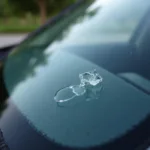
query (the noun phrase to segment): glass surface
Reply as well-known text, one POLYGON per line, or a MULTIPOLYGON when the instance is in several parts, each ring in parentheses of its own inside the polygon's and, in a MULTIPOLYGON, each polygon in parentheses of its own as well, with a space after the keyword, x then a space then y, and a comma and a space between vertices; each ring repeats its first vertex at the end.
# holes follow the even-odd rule
MULTIPOLYGON (((140 123, 150 112, 150 103, 149 96, 133 87, 109 72, 90 62, 77 56, 64 52, 55 52, 48 56, 46 65, 35 67, 34 73, 32 76, 31 72, 26 74, 26 70, 23 70, 22 74, 20 74, 20 67, 19 72, 14 72, 15 78, 8 77, 9 71, 11 72, 16 68, 12 68, 16 62, 16 57, 10 57, 5 68, 5 75, 6 85, 13 101, 18 108, 26 117, 33 126, 39 131, 45 135, 51 140, 53 140, 57 143, 71 147, 79 147, 86 148, 100 145, 122 136, 134 126, 140 123), (80 73, 96 69, 99 74, 103 77, 103 88, 96 96, 89 100, 85 95, 78 96, 69 101, 59 104, 53 99, 57 91, 70 85, 77 85, 81 83, 78 77, 80 73), (20 79, 24 79, 16 83, 20 79), (75 61, 76 65, 73 65, 75 61)), ((28 53, 18 53, 17 58, 30 57, 30 52, 28 53)), ((22 66, 25 61, 23 58, 19 65, 22 66)), ((66 92, 66 96, 70 96, 70 94, 66 92)))
POLYGON ((29 40, 28 44, 33 45, 41 45, 50 44, 51 41, 55 45, 71 45, 75 46, 84 45, 89 45, 105 43, 116 42, 120 42, 129 41, 132 35, 138 24, 146 12, 149 7, 149 1, 145 1, 144 3, 140 0, 134 1, 136 0, 114 0, 116 1, 108 0, 104 1, 100 0, 92 1, 94 0, 88 0, 69 15, 65 16, 60 20, 53 26, 48 27, 40 34, 32 39, 31 41, 29 40))
MULTIPOLYGON (((149 1, 135 0, 107 0, 103 1, 99 0, 86 0, 74 9, 69 11, 53 24, 48 25, 38 34, 29 38, 25 41, 10 54, 5 64, 4 73, 4 78, 6 87, 13 102, 29 122, 31 126, 38 131, 43 138, 46 137, 50 141, 58 144, 63 147, 78 148, 91 148, 96 147, 100 148, 103 144, 107 146, 112 142, 118 141, 118 139, 125 139, 125 136, 132 134, 132 130, 138 128, 139 125, 147 119, 150 113, 150 72, 149 68, 150 64, 150 46, 149 42, 150 34, 150 27, 149 15, 149 1), (103 79, 100 87, 96 87, 89 85, 85 89, 76 88, 77 92, 83 93, 75 96, 67 90, 66 94, 62 93, 60 95, 66 98, 71 97, 70 101, 64 101, 60 104, 55 99, 56 94, 67 87, 77 86, 80 85, 80 75, 91 71, 96 70, 99 76, 103 79)), ((132 142, 126 145, 126 149, 131 149, 132 142)), ((142 143, 136 142, 140 145, 142 143)))

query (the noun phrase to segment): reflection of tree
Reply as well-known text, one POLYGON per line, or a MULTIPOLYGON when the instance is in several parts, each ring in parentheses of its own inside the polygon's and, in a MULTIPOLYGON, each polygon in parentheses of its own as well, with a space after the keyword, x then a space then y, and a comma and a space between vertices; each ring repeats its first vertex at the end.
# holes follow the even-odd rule
MULTIPOLYGON (((72 31, 73 27, 79 24, 81 24, 85 22, 88 18, 88 20, 94 17, 100 9, 100 7, 98 8, 92 9, 94 10, 87 11, 87 9, 93 1, 89 0, 86 1, 78 7, 73 10, 67 12, 67 14, 62 15, 60 19, 59 17, 57 20, 54 21, 56 22, 54 26, 50 24, 44 29, 44 33, 42 30, 42 33, 39 35, 33 38, 31 43, 41 43, 45 45, 45 43, 49 43, 47 44, 53 43, 51 42, 58 40, 56 41, 61 41, 65 39, 70 33, 72 31)), ((30 44, 30 41, 29 42, 30 44)))
POLYGON ((96 15, 100 9, 100 7, 98 7, 94 9, 93 10, 88 12, 87 15, 90 17, 92 17, 96 15))
POLYGON ((60 32, 58 38, 57 36, 57 40, 61 41, 62 40, 67 37, 67 34, 68 36, 71 30, 75 25, 84 23, 87 18, 88 18, 88 20, 92 19, 98 12, 100 9, 100 7, 98 7, 90 11, 87 11, 87 8, 89 5, 89 4, 85 6, 87 7, 83 6, 85 7, 78 11, 76 14, 73 14, 69 17, 67 18, 69 19, 63 20, 67 22, 65 25, 65 29, 60 32))
POLYGON ((7 71, 5 71, 5 73, 7 72, 7 80, 9 80, 10 81, 6 81, 10 83, 9 88, 11 90, 13 90, 14 86, 15 86, 19 83, 25 80, 26 78, 31 77, 36 75, 35 69, 39 66, 42 65, 46 65, 47 63, 48 54, 47 56, 42 49, 45 49, 45 47, 39 46, 36 47, 23 47, 23 49, 22 50, 11 55, 10 56, 7 63, 6 68, 7 71))

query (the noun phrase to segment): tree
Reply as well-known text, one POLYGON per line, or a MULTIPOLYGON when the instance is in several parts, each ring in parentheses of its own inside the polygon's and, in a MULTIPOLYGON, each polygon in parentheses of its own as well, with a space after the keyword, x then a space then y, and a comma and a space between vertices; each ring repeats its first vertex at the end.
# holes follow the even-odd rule
POLYGON ((39 8, 40 16, 41 16, 40 19, 41 17, 41 22, 42 24, 45 23, 45 22, 47 18, 46 19, 47 15, 47 0, 36 0, 37 2, 37 4, 39 8))
POLYGON ((41 18, 41 22, 42 24, 45 23, 45 22, 47 18, 47 16, 49 12, 53 14, 53 13, 58 12, 65 7, 66 7, 74 2, 76 0, 36 0, 37 6, 38 4, 39 11, 41 18))
POLYGON ((19 15, 23 15, 28 12, 32 13, 33 14, 37 14, 41 17, 40 18, 42 24, 45 23, 46 20, 48 15, 50 14, 48 13, 53 14, 59 11, 65 7, 71 4, 75 1, 77 0, 7 0, 5 1, 9 1, 8 2, 12 9, 14 14, 19 15))

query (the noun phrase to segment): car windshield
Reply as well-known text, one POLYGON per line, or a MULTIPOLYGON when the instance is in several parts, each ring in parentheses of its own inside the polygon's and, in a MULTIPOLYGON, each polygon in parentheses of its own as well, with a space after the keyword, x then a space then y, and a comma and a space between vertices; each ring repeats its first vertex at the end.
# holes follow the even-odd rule
MULTIPOLYGON (((4 67, 4 78, 7 90, 12 100, 11 100, 33 128, 40 133, 41 137, 46 137, 52 145, 51 149, 58 149, 53 145, 57 144, 62 148, 91 148, 96 147, 104 149, 134 149, 138 147, 140 143, 136 137, 137 133, 141 128, 141 123, 145 121, 150 113, 150 72, 149 68, 150 64, 150 46, 149 42, 150 34, 150 23, 149 14, 150 2, 147 0, 116 0, 81 0, 72 7, 63 12, 60 16, 52 22, 48 24, 37 33, 27 39, 10 53, 4 67), (121 140, 129 142, 123 144, 121 140), (137 127, 136 131, 133 130, 136 125, 137 127), (133 138, 137 140, 133 143, 133 138)), ((147 140, 147 135, 143 133, 143 140, 147 140)))
POLYGON ((35 37, 30 41, 29 39, 28 45, 42 45, 49 44, 53 41, 52 45, 56 44, 56 45, 60 44, 67 45, 89 45, 105 43, 116 42, 124 42, 130 40, 140 21, 147 11, 149 7, 149 3, 147 0, 143 3, 139 0, 135 1, 127 0, 114 0, 116 1, 108 0, 101 0, 93 1, 87 0, 84 4, 80 4, 80 7, 78 7, 69 15, 62 17, 62 19, 58 20, 54 26, 49 25, 41 34, 35 37))

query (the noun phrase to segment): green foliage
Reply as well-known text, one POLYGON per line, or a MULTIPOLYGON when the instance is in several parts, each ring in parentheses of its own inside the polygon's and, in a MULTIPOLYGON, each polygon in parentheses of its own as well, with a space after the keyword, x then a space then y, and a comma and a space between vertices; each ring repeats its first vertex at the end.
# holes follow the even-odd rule
POLYGON ((51 14, 55 14, 61 11, 61 10, 74 3, 76 0, 56 0, 50 1, 48 0, 48 13, 51 14))
POLYGON ((41 7, 39 7, 39 2, 44 1, 46 2, 46 7, 44 7, 45 11, 45 19, 54 15, 55 15, 63 9, 68 6, 75 2, 77 0, 0 0, 0 32, 29 32, 37 28, 40 24, 45 22, 46 21, 41 22, 43 15, 41 15, 41 7), (16 25, 17 23, 17 27, 16 25))
POLYGON ((0 17, 1 17, 5 16, 3 17, 10 16, 12 14, 10 5, 8 4, 7 0, 0 0, 0 17))
POLYGON ((21 18, 15 17, 11 17, 7 18, 6 22, 5 23, 5 18, 0 18, 0 33, 23 33, 30 32, 36 29, 40 26, 40 20, 39 16, 32 16, 28 15, 25 17, 21 18))
MULTIPOLYGON (((5 5, 6 7, 6 1, 7 1, 7 5, 10 7, 11 11, 14 15, 21 16, 25 15, 27 13, 31 13, 35 15, 39 14, 38 1, 38 0, 0 0, 1 1, 5 1, 5 4, 1 4, 4 6, 5 5)), ((47 10, 49 15, 58 13, 60 11, 69 5, 76 1, 77 0, 46 0, 47 4, 47 10)))
POLYGON ((31 32, 39 27, 38 25, 34 25, 20 26, 14 26, 9 25, 5 26, 0 26, 0 33, 24 33, 31 32))
POLYGON ((35 1, 33 0, 8 0, 8 3, 11 8, 13 14, 17 16, 22 16, 27 13, 30 12, 34 14, 37 14, 38 12, 38 6, 37 6, 35 1))

